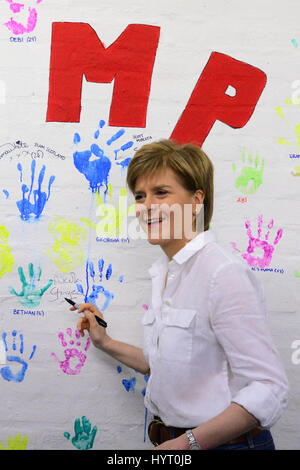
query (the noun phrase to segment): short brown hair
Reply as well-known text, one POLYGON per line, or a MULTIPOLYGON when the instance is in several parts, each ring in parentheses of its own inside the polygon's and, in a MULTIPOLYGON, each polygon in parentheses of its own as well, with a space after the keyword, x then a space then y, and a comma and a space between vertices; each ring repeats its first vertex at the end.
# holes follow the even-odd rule
POLYGON ((176 173, 185 189, 193 194, 197 189, 201 189, 204 193, 204 230, 208 230, 213 212, 213 203, 214 195, 213 178, 214 170, 212 162, 205 153, 199 146, 189 143, 181 145, 172 140, 163 139, 159 141, 143 145, 134 155, 128 166, 127 175, 127 184, 131 192, 134 193, 137 179, 141 176, 146 174, 152 176, 158 169, 170 168, 176 173))

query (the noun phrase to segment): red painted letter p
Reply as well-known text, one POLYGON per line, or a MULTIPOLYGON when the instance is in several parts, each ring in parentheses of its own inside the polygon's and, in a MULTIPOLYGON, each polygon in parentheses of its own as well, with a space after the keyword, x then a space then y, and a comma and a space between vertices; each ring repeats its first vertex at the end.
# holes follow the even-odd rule
POLYGON ((185 109, 176 125, 171 137, 182 144, 186 142, 194 142, 201 146, 209 133, 216 119, 234 128, 241 128, 247 123, 251 116, 266 83, 266 76, 264 72, 259 69, 220 53, 213 52, 198 81, 193 91, 189 101, 185 109), (229 85, 235 88, 236 92, 235 96, 229 96, 226 92, 229 85))

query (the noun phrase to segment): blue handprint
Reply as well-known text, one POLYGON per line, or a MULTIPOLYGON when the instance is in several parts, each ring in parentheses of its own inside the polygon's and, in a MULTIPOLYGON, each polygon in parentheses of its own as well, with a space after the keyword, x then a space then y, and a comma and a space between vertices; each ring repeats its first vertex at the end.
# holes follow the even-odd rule
MULTIPOLYGON (((92 192, 99 192, 100 188, 105 185, 104 195, 106 196, 108 189, 108 178, 111 167, 111 159, 105 155, 106 150, 102 149, 98 144, 94 143, 89 147, 91 148, 81 151, 75 151, 73 154, 73 158, 74 164, 78 171, 84 175, 89 182, 89 187, 92 192)), ((133 146, 133 141, 128 141, 119 148, 114 151, 116 164, 121 166, 122 169, 126 168, 129 164, 131 158, 128 158, 119 162, 117 161, 119 151, 123 152, 129 149, 133 146)), ((124 135, 125 130, 121 129, 114 134, 111 138, 107 140, 106 144, 109 148, 113 143, 124 135)), ((101 129, 105 126, 105 121, 100 120, 98 128, 94 134, 94 140, 98 139, 100 134, 101 129)), ((73 141, 76 146, 81 142, 81 138, 79 134, 75 133, 73 141)))
MULTIPOLYGON (((85 296, 85 302, 90 302, 92 303, 103 312, 109 306, 110 302, 114 297, 114 294, 107 290, 101 285, 96 285, 94 263, 87 261, 86 264, 86 290, 85 294, 82 284, 77 284, 77 290, 85 296), (100 294, 104 294, 105 299, 104 303, 101 308, 97 305, 96 301, 100 294), (93 283, 92 287, 92 291, 90 293, 90 277, 93 283)), ((99 278, 100 282, 102 282, 104 263, 103 259, 98 259, 99 278)), ((106 270, 105 276, 106 280, 110 280, 112 273, 112 266, 113 265, 109 264, 106 270)), ((122 275, 119 279, 121 283, 123 280, 123 276, 122 275)))
MULTIPOLYGON (((22 220, 29 220, 32 214, 35 218, 39 218, 42 213, 47 202, 50 196, 51 185, 52 185, 55 179, 55 176, 51 175, 48 184, 48 194, 42 191, 41 187, 44 179, 46 168, 44 164, 38 176, 38 189, 33 190, 33 186, 35 177, 36 162, 34 159, 31 164, 31 184, 29 189, 26 184, 22 184, 22 192, 23 196, 21 200, 16 203, 21 215, 20 216, 22 220), (30 198, 33 192, 33 203, 30 202, 30 198)), ((22 167, 20 163, 18 163, 17 167, 20 173, 20 180, 22 183, 22 167)))
MULTIPOLYGON (((22 355, 24 351, 24 346, 23 335, 21 332, 19 336, 20 338, 20 356, 16 355, 7 355, 6 359, 10 362, 20 364, 21 368, 17 373, 13 373, 9 365, 5 366, 0 369, 0 373, 3 379, 9 381, 18 382, 22 382, 24 379, 26 371, 28 367, 28 363, 22 359, 22 355)), ((15 351, 17 350, 16 342, 17 332, 16 330, 12 330, 12 350, 15 351)), ((2 338, 5 348, 6 352, 8 351, 7 340, 6 342, 7 335, 6 331, 2 334, 2 338)), ((30 361, 33 357, 36 350, 36 345, 34 345, 31 353, 29 357, 30 361)))

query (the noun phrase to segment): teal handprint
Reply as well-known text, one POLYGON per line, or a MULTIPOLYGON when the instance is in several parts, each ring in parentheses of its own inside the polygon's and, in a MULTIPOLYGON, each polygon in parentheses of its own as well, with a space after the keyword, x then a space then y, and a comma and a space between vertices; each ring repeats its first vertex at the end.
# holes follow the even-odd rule
POLYGON ((22 284, 22 289, 20 293, 17 293, 13 287, 9 287, 10 293, 18 297, 21 304, 29 308, 35 307, 39 305, 42 297, 46 290, 52 285, 53 281, 51 278, 44 287, 37 287, 36 282, 40 282, 42 271, 38 265, 36 274, 34 271, 33 263, 29 263, 28 267, 29 273, 29 282, 27 282, 24 273, 22 266, 18 268, 19 276, 20 280, 22 284))
MULTIPOLYGON (((98 430, 95 425, 91 431, 91 424, 89 420, 84 416, 82 416, 82 426, 79 418, 76 418, 74 424, 74 432, 75 434, 71 440, 73 445, 80 450, 87 450, 92 448, 97 431, 98 430)), ((64 436, 69 440, 70 438, 70 433, 66 432, 65 431, 64 436)))
MULTIPOLYGON (((236 178, 235 183, 235 187, 239 190, 244 194, 254 194, 262 183, 262 179, 264 168, 264 158, 259 166, 259 158, 257 154, 253 162, 253 158, 251 154, 248 155, 248 161, 249 165, 246 166, 246 161, 245 148, 242 155, 242 162, 243 166, 240 175, 236 178)), ((236 172, 237 168, 236 164, 233 162, 232 167, 234 172, 236 172)))

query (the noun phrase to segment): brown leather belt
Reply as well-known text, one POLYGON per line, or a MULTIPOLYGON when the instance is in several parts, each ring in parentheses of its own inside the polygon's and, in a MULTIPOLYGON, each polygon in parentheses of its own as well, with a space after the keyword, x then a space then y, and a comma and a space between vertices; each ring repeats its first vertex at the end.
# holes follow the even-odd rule
MULTIPOLYGON (((148 436, 152 443, 156 446, 164 442, 173 438, 176 438, 183 434, 186 430, 192 428, 179 428, 165 425, 158 416, 154 416, 154 419, 149 423, 148 430, 148 436)), ((223 446, 247 442, 247 432, 235 438, 221 445, 223 446)), ((253 438, 263 431, 263 429, 256 427, 249 431, 252 438, 253 438)))

